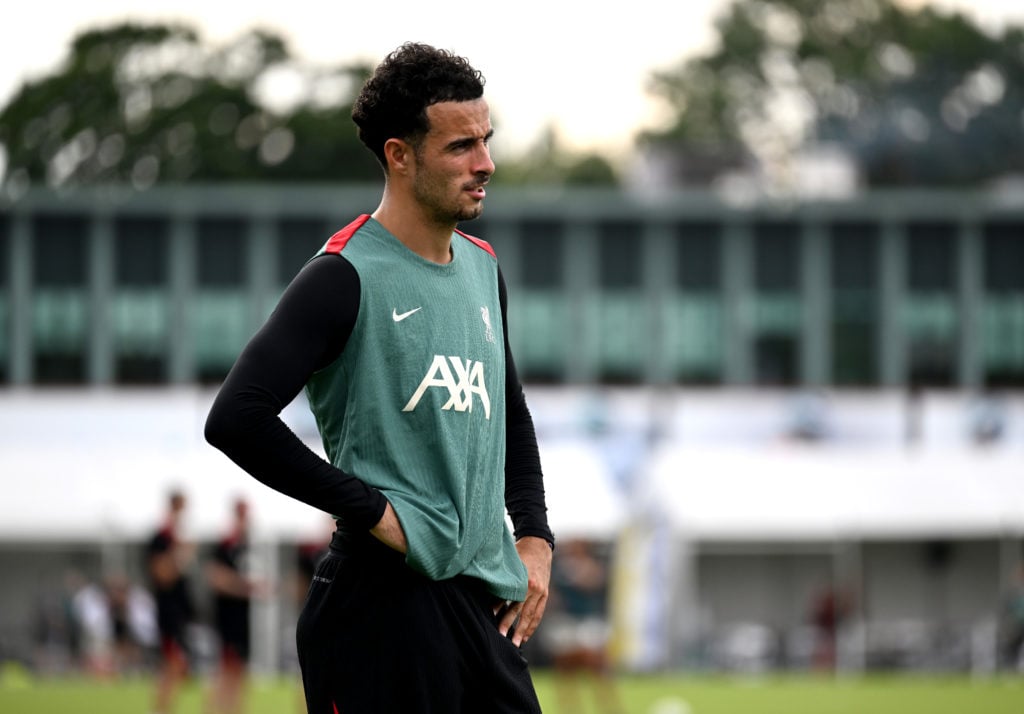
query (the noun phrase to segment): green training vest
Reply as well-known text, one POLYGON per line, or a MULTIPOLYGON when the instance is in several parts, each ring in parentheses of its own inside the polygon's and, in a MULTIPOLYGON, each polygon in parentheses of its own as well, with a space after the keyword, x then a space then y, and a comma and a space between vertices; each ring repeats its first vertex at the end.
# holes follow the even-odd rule
POLYGON ((482 579, 497 598, 524 600, 528 578, 507 526, 504 500, 505 424, 505 350, 498 292, 497 261, 489 244, 457 232, 452 235, 452 262, 442 266, 419 257, 370 216, 365 214, 330 239, 318 254, 341 253, 354 267, 360 278, 360 306, 354 329, 340 358, 313 376, 305 387, 330 462, 381 490, 395 509, 408 541, 407 564, 435 580, 462 574, 482 579))

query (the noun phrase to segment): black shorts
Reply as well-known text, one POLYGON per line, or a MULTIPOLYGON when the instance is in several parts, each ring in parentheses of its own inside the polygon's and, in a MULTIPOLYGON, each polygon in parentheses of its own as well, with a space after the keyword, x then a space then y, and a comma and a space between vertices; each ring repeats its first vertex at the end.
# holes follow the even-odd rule
POLYGON ((161 637, 161 647, 165 655, 173 654, 176 650, 187 655, 189 649, 187 635, 188 627, 192 620, 194 612, 191 601, 183 585, 177 584, 171 588, 156 591, 155 596, 158 629, 161 637))
POLYGON ((498 633, 493 607, 496 600, 478 580, 462 577, 436 582, 408 568, 403 556, 367 535, 354 537, 336 534, 329 553, 320 563, 313 578, 297 627, 298 653, 309 714, 513 714, 533 714, 541 711, 525 659, 512 641, 498 633))
POLYGON ((216 599, 215 606, 215 625, 223 654, 234 656, 243 661, 247 661, 250 653, 250 610, 248 600, 221 597, 216 599))

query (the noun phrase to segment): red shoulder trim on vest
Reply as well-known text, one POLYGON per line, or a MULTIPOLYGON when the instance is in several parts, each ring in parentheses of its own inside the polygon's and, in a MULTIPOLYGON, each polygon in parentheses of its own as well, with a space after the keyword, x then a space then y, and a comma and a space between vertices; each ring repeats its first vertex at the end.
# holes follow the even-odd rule
POLYGON ((457 233, 470 241, 478 247, 489 253, 492 257, 497 258, 496 254, 492 246, 488 242, 476 237, 475 237, 456 229, 456 233, 457 233))
POLYGON ((366 223, 370 219, 370 214, 362 214, 357 218, 345 227, 338 231, 330 238, 325 246, 325 253, 340 253, 354 233, 366 223))

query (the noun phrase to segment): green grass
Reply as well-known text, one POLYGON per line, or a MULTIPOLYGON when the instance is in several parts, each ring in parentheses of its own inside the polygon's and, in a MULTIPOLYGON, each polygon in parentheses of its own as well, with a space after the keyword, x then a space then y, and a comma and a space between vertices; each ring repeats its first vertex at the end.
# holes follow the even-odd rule
MULTIPOLYGON (((1024 711, 1024 678, 971 679, 964 677, 875 677, 840 679, 793 676, 741 678, 658 675, 621 677, 615 682, 629 714, 1020 714, 1024 711)), ((88 714, 147 714, 150 710, 152 681, 141 679, 102 684, 78 679, 33 679, 21 673, 9 671, 0 676, 0 711, 4 714, 66 714, 73 711, 88 714)), ((250 690, 248 714, 301 714, 297 681, 283 680, 254 680, 250 690)), ((546 714, 597 714, 601 711, 592 705, 592 692, 584 687, 586 706, 575 712, 562 712, 556 707, 558 682, 550 672, 538 671, 534 676, 546 714)), ((183 688, 174 714, 201 714, 205 682, 197 679, 183 688)))
MULTIPOLYGON (((1024 714, 1024 679, 994 679, 973 681, 965 677, 863 677, 844 679, 807 676, 785 676, 758 678, 653 676, 620 679, 619 688, 629 714, 972 714, 1024 714)), ((549 677, 538 677, 538 688, 551 714, 587 714, 600 711, 591 706, 580 712, 560 712, 555 707, 555 682, 549 677)))

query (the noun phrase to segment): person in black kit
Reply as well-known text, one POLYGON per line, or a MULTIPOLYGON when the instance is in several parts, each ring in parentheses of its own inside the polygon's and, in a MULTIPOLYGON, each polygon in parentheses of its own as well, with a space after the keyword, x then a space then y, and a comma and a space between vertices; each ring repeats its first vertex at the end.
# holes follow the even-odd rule
POLYGON ((337 518, 338 527, 327 555, 318 564, 297 627, 297 649, 309 714, 460 714, 536 714, 541 709, 521 646, 537 631, 546 606, 555 540, 547 521, 542 469, 535 430, 508 343, 506 286, 492 246, 457 229, 457 224, 480 216, 493 167, 488 146, 493 132, 481 74, 462 57, 420 43, 405 43, 382 61, 360 91, 352 115, 362 141, 381 163, 386 178, 380 205, 332 235, 289 285, 269 319, 246 346, 218 392, 206 421, 205 438, 261 483, 337 518), (279 416, 305 387, 328 459, 310 450, 279 416))
POLYGON ((247 668, 250 651, 250 603, 260 586, 248 575, 249 537, 249 505, 245 500, 239 499, 234 502, 232 524, 227 534, 219 542, 207 567, 207 577, 214 595, 214 621, 220 642, 220 662, 212 683, 209 711, 218 714, 238 714, 243 710, 247 668))
POLYGON ((186 498, 183 492, 176 490, 169 493, 166 519, 150 540, 146 548, 147 570, 157 609, 157 620, 160 636, 161 665, 157 680, 154 705, 154 714, 168 714, 179 687, 189 672, 189 651, 187 639, 187 630, 195 615, 187 572, 195 553, 195 545, 180 542, 178 530, 186 507, 186 498))
POLYGON ((127 576, 117 572, 106 579, 105 587, 109 603, 115 656, 115 667, 119 673, 138 671, 143 663, 143 654, 144 638, 148 633, 143 630, 145 626, 139 619, 144 616, 140 610, 149 599, 139 592, 139 588, 130 581, 127 576))

